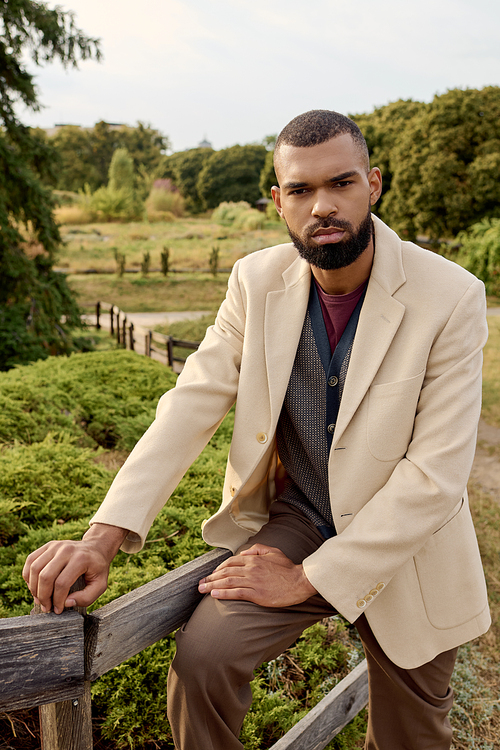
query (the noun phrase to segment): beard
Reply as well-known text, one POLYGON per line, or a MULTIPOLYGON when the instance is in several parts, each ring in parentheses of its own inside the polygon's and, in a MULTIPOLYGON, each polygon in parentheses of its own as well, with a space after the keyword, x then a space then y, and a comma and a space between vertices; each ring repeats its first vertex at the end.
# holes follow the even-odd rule
POLYGON ((310 264, 322 270, 332 270, 347 267, 356 261, 368 246, 373 234, 373 228, 371 216, 371 207, 369 207, 368 213, 355 231, 350 221, 327 217, 308 228, 304 239, 290 230, 287 223, 288 233, 300 256, 310 264), (334 227, 346 231, 349 235, 338 242, 318 245, 309 239, 320 229, 324 229, 334 227))

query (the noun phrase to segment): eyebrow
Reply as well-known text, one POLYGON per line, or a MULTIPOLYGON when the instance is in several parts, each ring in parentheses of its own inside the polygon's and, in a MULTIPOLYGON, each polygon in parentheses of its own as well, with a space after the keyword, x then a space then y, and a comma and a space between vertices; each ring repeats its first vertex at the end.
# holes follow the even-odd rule
MULTIPOLYGON (((360 174, 358 170, 352 170, 343 173, 334 177, 328 179, 326 182, 333 183, 341 181, 360 174)), ((282 188, 289 189, 297 189, 305 187, 310 183, 307 182, 287 182, 282 188)))

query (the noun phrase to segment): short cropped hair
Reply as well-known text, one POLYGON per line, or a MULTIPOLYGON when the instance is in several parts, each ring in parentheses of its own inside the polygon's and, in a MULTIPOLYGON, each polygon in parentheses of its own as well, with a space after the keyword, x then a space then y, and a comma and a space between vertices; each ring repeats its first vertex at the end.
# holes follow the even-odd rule
POLYGON ((296 117, 289 122, 278 135, 275 146, 275 157, 282 145, 290 145, 296 147, 309 147, 318 145, 338 136, 346 133, 350 134, 354 141, 361 151, 369 169, 369 152, 364 136, 355 122, 349 118, 337 112, 328 110, 311 110, 296 117))

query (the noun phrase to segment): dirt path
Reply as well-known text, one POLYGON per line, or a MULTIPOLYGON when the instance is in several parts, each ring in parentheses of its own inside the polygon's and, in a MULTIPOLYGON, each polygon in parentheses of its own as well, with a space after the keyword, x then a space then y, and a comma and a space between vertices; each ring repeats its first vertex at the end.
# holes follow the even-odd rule
POLYGON ((487 424, 481 419, 479 424, 478 437, 478 443, 471 475, 471 479, 477 483, 500 502, 500 462, 496 455, 489 455, 488 446, 500 446, 500 429, 487 424))

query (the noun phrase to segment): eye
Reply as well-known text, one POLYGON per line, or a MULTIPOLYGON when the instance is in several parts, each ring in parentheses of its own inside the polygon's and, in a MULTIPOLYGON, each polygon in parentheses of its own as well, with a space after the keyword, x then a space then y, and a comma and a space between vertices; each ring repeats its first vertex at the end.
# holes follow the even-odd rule
POLYGON ((352 184, 352 181, 348 180, 343 180, 336 182, 332 183, 332 187, 337 188, 343 188, 348 186, 352 184))
POLYGON ((308 192, 308 189, 306 188, 296 188, 298 189, 291 190, 289 194, 292 195, 302 195, 308 192))

